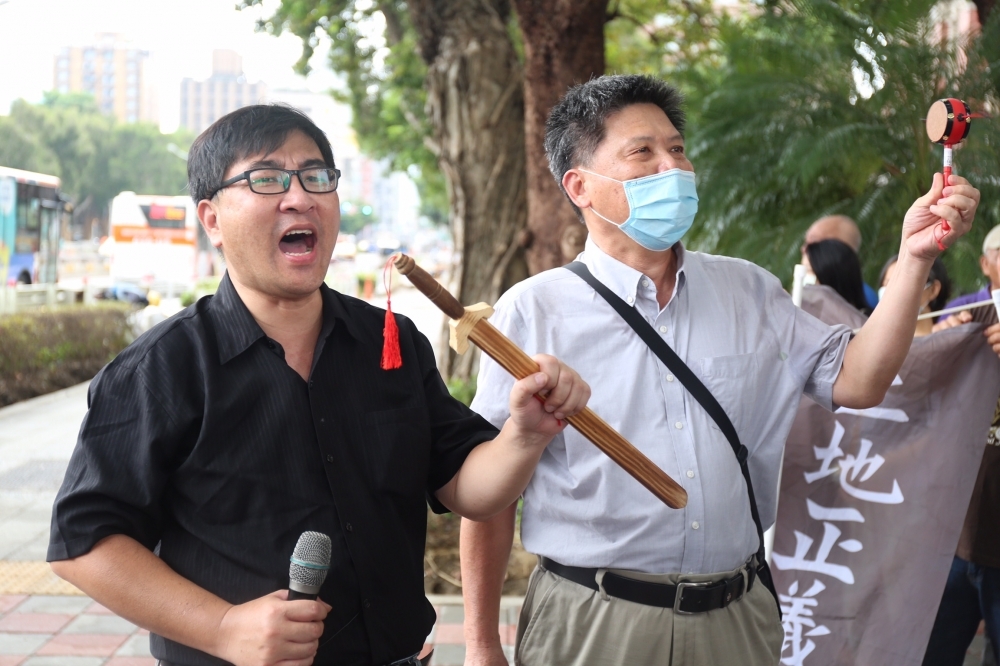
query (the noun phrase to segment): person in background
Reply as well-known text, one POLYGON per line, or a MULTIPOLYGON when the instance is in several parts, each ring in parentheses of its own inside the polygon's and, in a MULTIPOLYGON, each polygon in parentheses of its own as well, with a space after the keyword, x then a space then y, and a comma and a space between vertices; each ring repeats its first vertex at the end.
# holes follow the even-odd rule
MULTIPOLYGON (((998 400, 979 472, 944 592, 940 602, 923 663, 927 666, 961 666, 981 620, 985 622, 988 656, 992 657, 992 663, 985 657, 983 663, 1000 664, 1000 433, 1000 398, 998 400)), ((983 244, 980 267, 990 283, 978 292, 960 297, 948 303, 947 307, 959 306, 990 299, 990 290, 1000 288, 1000 224, 987 234, 983 244)), ((976 311, 975 320, 989 324, 984 332, 988 344, 1000 356, 1000 329, 995 308, 992 304, 976 311)), ((967 310, 951 316, 935 325, 934 331, 949 329, 973 321, 974 314, 967 310)))
MULTIPOLYGON (((934 261, 920 300, 920 314, 938 311, 944 306, 951 294, 951 282, 941 258, 937 257, 934 261)), ((894 255, 886 261, 880 273, 879 283, 880 285, 879 292, 883 294, 894 276, 899 255, 894 255)), ((935 318, 918 319, 915 331, 914 337, 922 337, 928 335, 934 331, 935 318)))
MULTIPOLYGON (((986 278, 986 285, 979 291, 961 296, 946 304, 946 308, 958 307, 984 301, 991 299, 991 291, 1000 289, 1000 224, 987 233, 983 243, 982 252, 979 261, 981 270, 986 278)), ((951 315, 937 324, 935 330, 953 327, 972 321, 985 321, 990 315, 991 306, 987 305, 981 310, 977 307, 975 311, 965 310, 951 315)), ((995 351, 1000 352, 1000 327, 989 327, 985 333, 987 337, 994 337, 990 341, 995 351)))
MULTIPOLYGON (((850 247, 857 256, 862 245, 862 237, 859 227, 853 219, 844 215, 830 215, 819 218, 811 225, 806 232, 802 249, 803 264, 805 264, 806 256, 805 248, 809 245, 820 241, 829 239, 838 240, 850 247)), ((873 310, 877 304, 879 299, 876 291, 866 283, 862 282, 866 303, 869 311, 873 310)))
POLYGON ((867 316, 871 311, 865 295, 860 263, 856 253, 851 247, 839 240, 828 239, 812 243, 806 246, 803 258, 807 269, 816 279, 816 283, 830 287, 849 303, 867 316))

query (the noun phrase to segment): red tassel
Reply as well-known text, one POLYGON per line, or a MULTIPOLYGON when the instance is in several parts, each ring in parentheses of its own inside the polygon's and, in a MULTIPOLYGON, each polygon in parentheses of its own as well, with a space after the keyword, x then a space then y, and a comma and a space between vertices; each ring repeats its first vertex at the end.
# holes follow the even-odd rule
POLYGON ((384 269, 383 276, 387 293, 387 306, 383 333, 384 341, 381 362, 381 369, 386 370, 399 369, 402 365, 398 327, 391 306, 391 292, 390 288, 391 272, 389 276, 389 281, 386 281, 386 272, 393 263, 391 257, 384 269))
POLYGON ((384 343, 381 362, 381 369, 388 370, 400 368, 402 364, 398 333, 398 328, 391 307, 387 307, 384 329, 384 343))

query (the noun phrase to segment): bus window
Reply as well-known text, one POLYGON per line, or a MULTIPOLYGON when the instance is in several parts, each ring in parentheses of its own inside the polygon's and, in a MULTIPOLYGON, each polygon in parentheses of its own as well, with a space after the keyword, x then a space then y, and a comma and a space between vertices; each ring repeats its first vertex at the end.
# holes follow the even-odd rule
POLYGON ((150 204, 148 205, 140 205, 140 209, 148 221, 149 227, 160 228, 164 228, 181 229, 185 228, 188 213, 186 207, 175 205, 164 205, 150 204))
POLYGON ((14 281, 28 281, 55 282, 57 278, 56 271, 59 247, 60 217, 66 209, 66 203, 59 195, 60 180, 53 176, 14 169, 0 167, 0 284, 8 284, 14 281))

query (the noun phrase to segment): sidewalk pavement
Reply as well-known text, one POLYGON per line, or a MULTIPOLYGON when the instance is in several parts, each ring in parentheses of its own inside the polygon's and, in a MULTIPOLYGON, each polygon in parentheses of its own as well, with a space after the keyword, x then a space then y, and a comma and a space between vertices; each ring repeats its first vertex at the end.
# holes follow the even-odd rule
MULTIPOLYGON (((156 660, 150 656, 148 632, 115 615, 101 605, 82 595, 44 595, 0 594, 0 666, 155 666, 156 660)), ((439 620, 426 641, 435 650, 431 666, 462 666, 465 654, 462 625, 464 617, 461 596, 431 596, 439 620)), ((520 597, 505 598, 502 604, 500 633, 508 659, 512 660, 517 616, 521 603, 520 597)))

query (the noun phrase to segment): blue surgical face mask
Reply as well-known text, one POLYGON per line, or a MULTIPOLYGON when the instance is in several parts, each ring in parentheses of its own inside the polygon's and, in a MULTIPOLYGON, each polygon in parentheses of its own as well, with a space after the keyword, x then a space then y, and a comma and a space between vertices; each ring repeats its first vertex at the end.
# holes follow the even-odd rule
POLYGON ((584 172, 618 182, 622 184, 630 207, 629 217, 620 224, 613 222, 591 207, 595 214, 614 225, 642 247, 654 251, 665 251, 672 247, 690 228, 697 212, 698 202, 694 172, 673 169, 645 177, 622 181, 580 168, 584 172))

